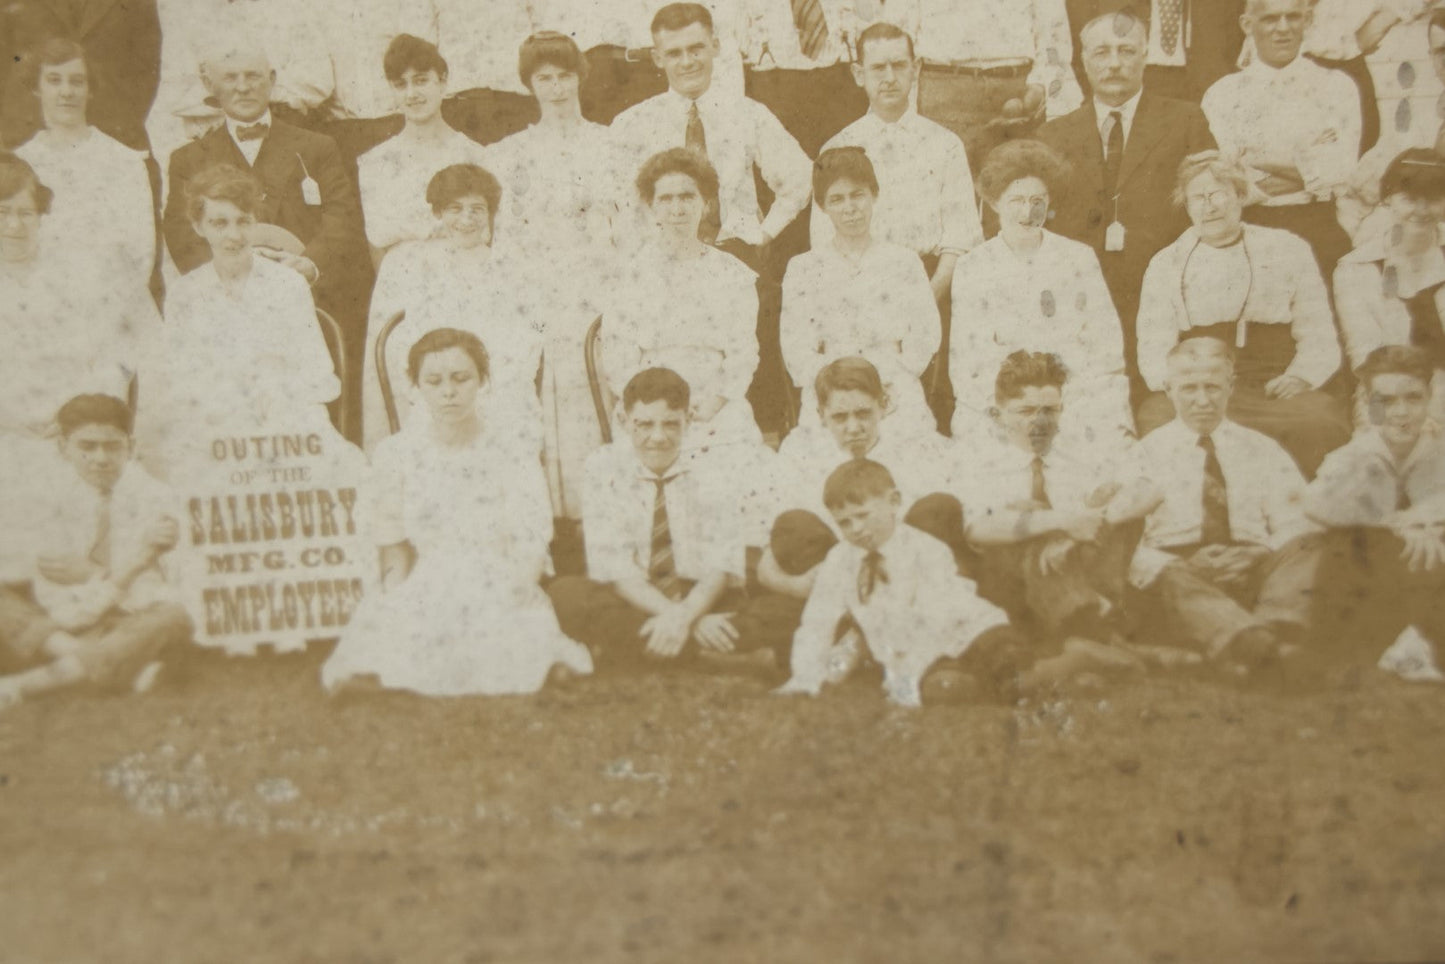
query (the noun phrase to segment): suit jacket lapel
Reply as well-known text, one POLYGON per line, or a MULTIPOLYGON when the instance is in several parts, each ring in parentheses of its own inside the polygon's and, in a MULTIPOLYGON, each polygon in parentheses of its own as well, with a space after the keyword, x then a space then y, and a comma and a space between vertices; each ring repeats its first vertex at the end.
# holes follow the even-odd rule
POLYGON ((203 140, 206 144, 206 151, 213 163, 229 163, 245 171, 251 170, 251 166, 232 138, 224 122, 203 136, 203 140))
POLYGON ((1146 92, 1140 100, 1124 151, 1119 174, 1119 184, 1124 184, 1137 171, 1144 160, 1167 132, 1165 124, 1159 122, 1158 114, 1162 106, 1146 92))

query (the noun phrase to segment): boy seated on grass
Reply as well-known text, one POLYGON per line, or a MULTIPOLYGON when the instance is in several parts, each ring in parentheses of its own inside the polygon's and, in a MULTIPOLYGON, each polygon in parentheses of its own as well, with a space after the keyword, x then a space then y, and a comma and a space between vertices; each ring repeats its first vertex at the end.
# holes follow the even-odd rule
POLYGON ((1027 641, 1002 609, 978 597, 973 583, 959 574, 953 552, 941 541, 901 522, 902 499, 889 469, 869 459, 854 459, 833 470, 824 485, 823 500, 843 536, 820 565, 792 645, 790 679, 778 692, 816 695, 825 684, 839 682, 865 660, 864 649, 882 669, 884 687, 891 702, 903 705, 962 702, 980 687, 1001 696, 1011 696, 1019 657, 1028 650, 1027 641))
POLYGON ((25 501, 26 530, 16 535, 34 553, 32 570, 0 585, 0 672, 0 709, 48 691, 85 684, 100 688, 148 688, 160 666, 155 657, 169 644, 188 641, 192 625, 184 608, 176 601, 159 562, 179 539, 179 524, 169 491, 131 462, 133 415, 126 403, 107 395, 80 395, 63 404, 57 415, 60 462, 54 476, 22 493, 6 493, 25 501))

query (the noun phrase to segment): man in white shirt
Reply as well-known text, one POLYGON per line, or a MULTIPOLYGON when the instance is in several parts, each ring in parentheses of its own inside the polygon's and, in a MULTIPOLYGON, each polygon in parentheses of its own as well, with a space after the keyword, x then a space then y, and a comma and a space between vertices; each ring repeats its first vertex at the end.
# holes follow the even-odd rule
MULTIPOLYGON (((972 175, 962 141, 951 130, 920 115, 910 104, 919 67, 911 36, 891 23, 875 23, 864 29, 855 42, 859 60, 852 66, 853 79, 867 94, 869 112, 827 142, 824 149, 853 146, 865 149, 881 188, 874 212, 873 230, 875 237, 913 249, 924 261, 937 302, 947 303, 954 267, 959 256, 980 243, 982 236, 972 175)), ((810 224, 813 249, 832 239, 834 229, 828 218, 815 205, 810 224)))
POLYGON ((1319 579, 1321 599, 1336 602, 1333 611, 1349 629, 1332 635, 1357 650, 1362 635, 1374 648, 1371 658, 1390 641, 1427 651, 1434 649, 1437 665, 1445 639, 1445 443, 1429 420, 1434 367, 1428 353, 1417 347, 1396 345, 1375 349, 1357 371, 1367 402, 1370 423, 1351 442, 1329 455, 1305 495, 1305 511, 1312 520, 1327 528, 1325 561, 1319 579))
POLYGON ((628 383, 621 398, 622 422, 629 436, 596 450, 586 462, 583 495, 583 520, 588 576, 561 577, 548 586, 562 631, 591 647, 601 664, 690 658, 703 652, 725 655, 774 646, 786 649, 787 638, 745 631, 768 626, 748 616, 748 604, 740 589, 745 573, 742 510, 724 460, 683 446, 689 423, 690 390, 686 382, 670 369, 652 368, 638 373, 628 383))
POLYGON ((856 0, 744 0, 746 19, 742 48, 745 64, 745 89, 747 96, 767 106, 799 142, 808 156, 817 156, 827 140, 865 112, 868 103, 849 72, 865 21, 858 18, 856 0))
POLYGON ((982 595, 1006 609, 1016 625, 1036 625, 1040 636, 1055 640, 1074 635, 1107 641, 1122 607, 1129 563, 1140 535, 1142 508, 1111 502, 1121 486, 1109 480, 1112 468, 1056 446, 1067 372, 1055 354, 1019 351, 1006 358, 996 380, 994 417, 1002 430, 1002 439, 985 439, 970 453, 959 489, 969 542, 978 555, 970 566, 982 595))
POLYGON ((717 171, 721 185, 717 213, 704 219, 703 231, 716 231, 710 240, 758 270, 767 259, 759 255, 808 204, 812 167, 799 145, 771 112, 757 102, 715 88, 712 67, 720 49, 707 8, 695 3, 673 3, 660 9, 653 21, 653 59, 668 77, 669 90, 620 114, 611 127, 618 154, 615 170, 621 184, 627 185, 647 158, 668 148, 687 147, 704 153, 717 171), (760 211, 754 179, 755 165, 776 197, 765 217, 760 211))
POLYGON ((1007 138, 1029 136, 1046 118, 1061 117, 1081 105, 1083 96, 1072 68, 1072 44, 1064 0, 972 0, 962 4, 949 0, 907 0, 882 4, 882 18, 903 28, 917 41, 922 68, 919 80, 918 112, 955 132, 965 143, 971 168, 977 171, 990 150, 1007 138))
POLYGON ((1336 220, 1333 199, 1344 188, 1360 156, 1362 124, 1358 86, 1344 73, 1319 66, 1299 53, 1311 15, 1311 0, 1249 0, 1239 23, 1255 45, 1255 57, 1244 69, 1220 79, 1206 92, 1201 105, 1223 152, 1240 152, 1243 163, 1253 170, 1253 186, 1265 196, 1264 202, 1250 206, 1246 217, 1254 223, 1289 230, 1308 240, 1325 277, 1330 277, 1338 259, 1350 249, 1350 240, 1336 220))
POLYGON ((1178 640, 1218 666, 1260 670, 1277 667, 1282 651, 1304 636, 1309 624, 1319 552, 1301 505, 1305 481, 1287 453, 1273 440, 1225 418, 1233 377, 1229 347, 1214 338, 1184 340, 1169 352, 1167 389, 1178 416, 1141 440, 1124 477, 1136 479, 1136 489, 1120 498, 1138 499, 1153 507, 1146 517, 1144 535, 1132 561, 1130 580, 1143 594, 1140 626, 1153 642, 1178 640))
POLYGON ((107 395, 81 395, 68 401, 55 416, 61 432, 59 474, 22 495, 27 508, 23 540, 34 552, 34 568, 24 573, 7 573, 0 587, 0 669, 0 710, 39 693, 88 682, 103 688, 148 686, 159 666, 153 662, 165 647, 186 643, 192 631, 189 617, 168 587, 160 559, 179 542, 179 524, 169 492, 130 461, 132 414, 125 402, 107 395))

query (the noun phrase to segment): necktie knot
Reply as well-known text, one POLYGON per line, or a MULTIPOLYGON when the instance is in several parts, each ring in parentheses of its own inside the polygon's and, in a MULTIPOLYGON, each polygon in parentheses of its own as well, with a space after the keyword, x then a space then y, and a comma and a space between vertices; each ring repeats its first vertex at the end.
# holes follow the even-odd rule
POLYGON ((236 131, 236 136, 238 140, 246 141, 263 139, 269 131, 269 124, 263 123, 257 123, 255 124, 242 124, 237 126, 236 131))

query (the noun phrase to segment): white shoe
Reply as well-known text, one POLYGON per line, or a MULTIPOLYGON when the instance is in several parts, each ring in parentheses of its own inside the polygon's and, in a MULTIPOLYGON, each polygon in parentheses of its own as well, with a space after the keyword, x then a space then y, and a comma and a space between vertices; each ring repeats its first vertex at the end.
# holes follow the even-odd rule
POLYGON ((1445 676, 1435 664, 1433 647, 1414 626, 1408 626, 1381 657, 1377 664, 1379 668, 1408 681, 1441 683, 1445 681, 1445 676))

